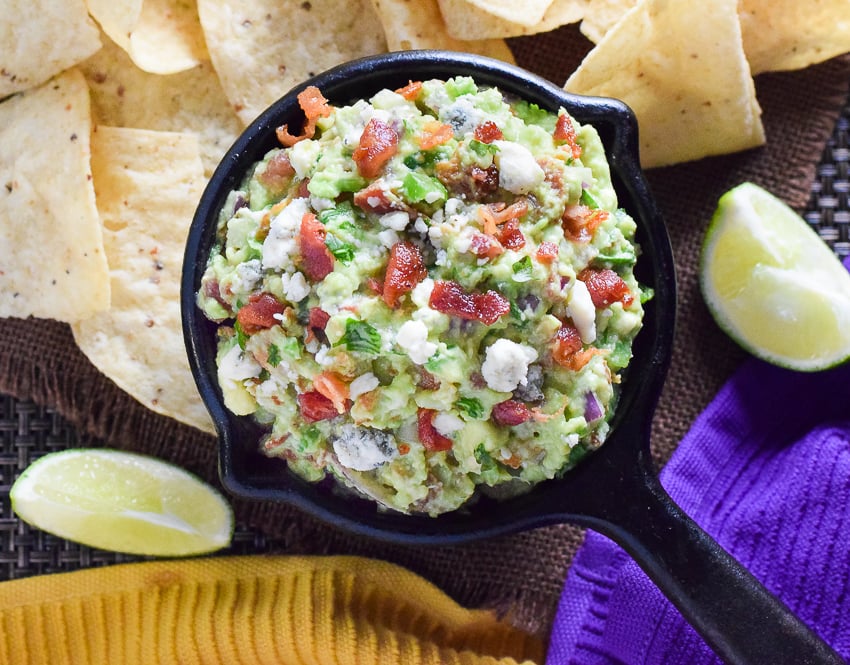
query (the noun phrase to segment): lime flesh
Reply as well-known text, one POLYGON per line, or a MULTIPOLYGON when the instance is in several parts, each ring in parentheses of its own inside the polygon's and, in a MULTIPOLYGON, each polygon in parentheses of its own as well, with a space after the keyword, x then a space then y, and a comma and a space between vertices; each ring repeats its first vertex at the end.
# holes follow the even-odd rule
POLYGON ((700 284, 706 304, 717 322, 735 341, 754 355, 774 364, 800 371, 817 371, 842 363, 850 357, 850 275, 832 251, 802 218, 774 195, 751 183, 745 183, 732 189, 721 197, 703 243, 700 268, 700 284))
POLYGON ((230 506, 216 490, 183 469, 154 458, 115 450, 97 449, 71 449, 46 455, 30 465, 11 487, 10 496, 14 512, 24 521, 46 532, 95 548, 133 554, 159 556, 185 556, 213 551, 229 545, 233 530, 233 515, 230 506))

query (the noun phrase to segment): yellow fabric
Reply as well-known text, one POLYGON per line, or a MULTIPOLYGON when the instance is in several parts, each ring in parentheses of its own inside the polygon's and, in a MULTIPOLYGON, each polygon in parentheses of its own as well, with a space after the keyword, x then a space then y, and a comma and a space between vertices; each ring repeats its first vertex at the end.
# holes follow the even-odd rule
POLYGON ((541 641, 500 621, 489 611, 464 609, 432 584, 404 569, 385 562, 355 557, 243 556, 127 564, 0 582, 0 664, 18 665, 371 665, 376 664, 505 665, 541 663, 544 649, 541 641))

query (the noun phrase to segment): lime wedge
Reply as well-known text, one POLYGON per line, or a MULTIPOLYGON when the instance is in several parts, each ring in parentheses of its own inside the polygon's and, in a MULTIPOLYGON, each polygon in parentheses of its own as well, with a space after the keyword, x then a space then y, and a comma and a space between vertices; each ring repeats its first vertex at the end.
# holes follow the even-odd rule
POLYGON ((30 465, 11 487, 10 496, 13 510, 24 521, 49 533, 96 548, 133 554, 159 556, 185 556, 213 551, 229 545, 233 530, 233 514, 229 505, 219 492, 188 472, 163 461, 146 456, 109 449, 70 449, 43 456, 30 465))
POLYGON ((720 327, 741 346, 759 358, 777 365, 800 371, 817 371, 842 363, 850 357, 850 275, 832 251, 806 222, 782 201, 757 185, 745 183, 730 190, 721 197, 703 243, 700 266, 700 285, 706 304, 720 327))

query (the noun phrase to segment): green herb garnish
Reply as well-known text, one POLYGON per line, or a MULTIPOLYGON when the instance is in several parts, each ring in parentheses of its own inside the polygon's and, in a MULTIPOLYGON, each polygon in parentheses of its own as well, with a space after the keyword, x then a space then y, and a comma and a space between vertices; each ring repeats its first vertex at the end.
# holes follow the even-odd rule
POLYGON ((485 143, 474 139, 469 142, 469 149, 480 157, 485 157, 489 155, 496 155, 499 151, 499 147, 491 143, 485 143))
POLYGON ((280 363, 281 359, 279 347, 275 344, 270 344, 268 348, 268 363, 273 367, 277 367, 280 363))
POLYGON ((480 401, 476 398, 460 398, 455 403, 455 407, 463 414, 472 419, 481 419, 484 414, 484 409, 480 401))
POLYGON ((237 343, 242 350, 245 350, 247 342, 250 336, 243 330, 238 320, 234 322, 234 328, 236 335, 237 343))
POLYGON ((346 321, 345 331, 338 344, 345 345, 348 350, 358 352, 372 354, 379 354, 381 347, 381 337, 377 330, 372 326, 365 322, 351 318, 346 321))
POLYGON ((527 255, 512 265, 513 279, 516 282, 525 282, 532 279, 532 271, 533 269, 531 257, 527 255))
POLYGON ((325 239, 325 243, 332 255, 346 265, 350 263, 354 259, 355 253, 355 246, 341 240, 328 232, 325 239))

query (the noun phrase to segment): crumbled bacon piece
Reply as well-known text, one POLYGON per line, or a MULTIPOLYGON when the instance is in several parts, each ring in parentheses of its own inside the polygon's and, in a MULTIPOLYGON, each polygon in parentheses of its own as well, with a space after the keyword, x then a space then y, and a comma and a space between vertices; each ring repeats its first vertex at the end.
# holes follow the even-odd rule
POLYGON ((280 151, 273 155, 269 160, 264 171, 257 175, 257 179, 264 187, 274 192, 281 192, 285 190, 295 172, 290 161, 288 153, 284 151, 280 151))
POLYGON ((354 150, 353 157, 361 176, 368 178, 374 178, 378 176, 384 166, 392 157, 397 152, 399 137, 395 130, 385 122, 373 117, 366 125, 361 135, 358 147, 354 150))
POLYGON ((434 374, 419 366, 416 367, 417 375, 416 386, 424 390, 435 390, 439 389, 441 384, 439 379, 434 374))
POLYGON ((499 140, 503 138, 503 134, 501 130, 495 122, 488 120, 476 126, 473 135, 474 139, 482 143, 489 144, 496 140, 499 140))
POLYGON ((574 371, 578 371, 584 367, 596 355, 600 355, 605 353, 604 350, 594 347, 588 347, 577 352, 569 357, 565 366, 574 371))
POLYGON ((423 259, 417 246, 408 241, 402 241, 394 244, 391 249, 383 284, 382 296, 385 303, 392 308, 396 307, 400 296, 409 292, 427 276, 426 270, 423 259))
POLYGON ((370 212, 380 214, 406 209, 404 202, 382 186, 380 183, 373 183, 353 194, 353 203, 366 212, 370 212))
POLYGON ((483 225, 483 229, 485 233, 495 236, 497 232, 497 226, 506 222, 512 219, 518 219, 527 213, 528 209, 528 200, 524 197, 518 199, 508 206, 501 202, 482 205, 478 207, 478 215, 483 225))
POLYGON ((519 228, 519 223, 517 219, 510 219, 501 226, 496 236, 501 245, 508 249, 515 250, 522 248, 525 244, 525 238, 519 228))
POLYGON ((309 319, 308 323, 311 328, 315 328, 323 331, 325 328, 330 318, 330 315, 319 307, 312 307, 309 312, 309 319))
POLYGON ((508 300, 496 291, 490 290, 484 293, 470 293, 464 290, 461 285, 453 281, 436 281, 429 300, 429 306, 436 310, 462 319, 478 321, 486 325, 492 325, 510 311, 510 304, 508 300))
POLYGON ((307 328, 306 341, 309 342, 315 339, 326 341, 324 337, 324 330, 331 316, 319 307, 312 307, 309 312, 308 323, 307 328))
POLYGON ((422 81, 409 81, 408 84, 394 91, 406 99, 406 100, 411 101, 415 100, 420 94, 422 87, 422 81))
POLYGON ((308 212, 302 217, 299 236, 301 255, 301 266, 304 272, 310 279, 317 282, 323 280, 333 269, 333 256, 325 243, 326 231, 324 226, 312 212, 308 212))
POLYGON ((472 165, 469 172, 471 188, 470 189, 471 195, 478 198, 495 193, 499 187, 499 175, 498 168, 493 164, 485 170, 476 165, 472 165))
POLYGON ((609 213, 601 209, 593 209, 583 204, 573 204, 566 207, 561 219, 562 227, 567 238, 577 242, 589 242, 599 225, 608 218, 609 213))
POLYGON ((330 116, 332 108, 316 86, 309 86, 297 95, 298 102, 304 113, 306 119, 302 135, 291 135, 286 124, 277 128, 276 133, 279 142, 284 146, 289 147, 302 140, 312 138, 315 134, 316 125, 318 118, 330 116))
POLYGON ((473 200, 479 200, 497 191, 499 187, 499 173, 495 164, 484 170, 474 163, 461 168, 459 157, 456 154, 450 159, 435 163, 435 176, 453 194, 473 200))
POLYGON ((324 371, 313 379, 313 383, 314 389, 325 397, 330 400, 337 412, 341 414, 346 412, 350 407, 349 397, 350 393, 348 383, 339 375, 334 372, 328 371, 324 371))
POLYGON ((536 259, 541 263, 546 264, 550 264, 558 257, 559 251, 558 245, 553 242, 545 241, 539 245, 535 255, 536 259))
POLYGON ((339 415, 337 410, 332 401, 317 391, 313 390, 299 394, 296 398, 301 415, 309 423, 330 419, 339 415))
POLYGON ((486 380, 480 372, 472 372, 470 375, 470 382, 472 386, 478 389, 482 389, 488 387, 486 380))
POLYGON ((486 258, 491 259, 503 253, 504 249, 498 240, 489 236, 479 233, 475 233, 472 237, 470 247, 472 253, 481 258, 486 258))
POLYGON ((280 323, 280 317, 286 309, 285 305, 270 293, 265 292, 251 295, 247 303, 237 313, 237 322, 244 333, 251 335, 280 323))
POLYGON ((450 125, 436 121, 426 123, 422 128, 422 132, 416 138, 418 146, 423 150, 429 150, 445 143, 454 137, 454 131, 450 125))
POLYGON ((297 191, 297 198, 310 198, 310 193, 309 188, 310 180, 309 178, 304 178, 299 184, 297 191))
POLYGON ((610 269, 597 269, 587 268, 576 277, 585 283, 595 308, 605 308, 616 302, 620 302, 627 307, 635 300, 628 286, 616 272, 610 269))
POLYGON ((498 425, 505 426, 513 426, 521 424, 530 419, 532 415, 527 405, 517 400, 510 399, 494 405, 491 412, 491 416, 498 425))
POLYGON ((560 366, 570 367, 571 361, 571 357, 582 350, 583 344, 578 330, 573 326, 564 322, 555 335, 552 353, 553 358, 560 366))
POLYGON ((452 446, 452 440, 439 433, 432 423, 436 412, 431 409, 419 408, 417 413, 418 435, 421 443, 426 450, 432 452, 436 452, 450 450, 452 446))
POLYGON ((561 113, 558 117, 555 129, 553 133, 553 138, 557 141, 566 143, 571 148, 571 152, 573 159, 578 159, 582 153, 582 148, 577 142, 575 129, 569 116, 565 113, 561 113))

